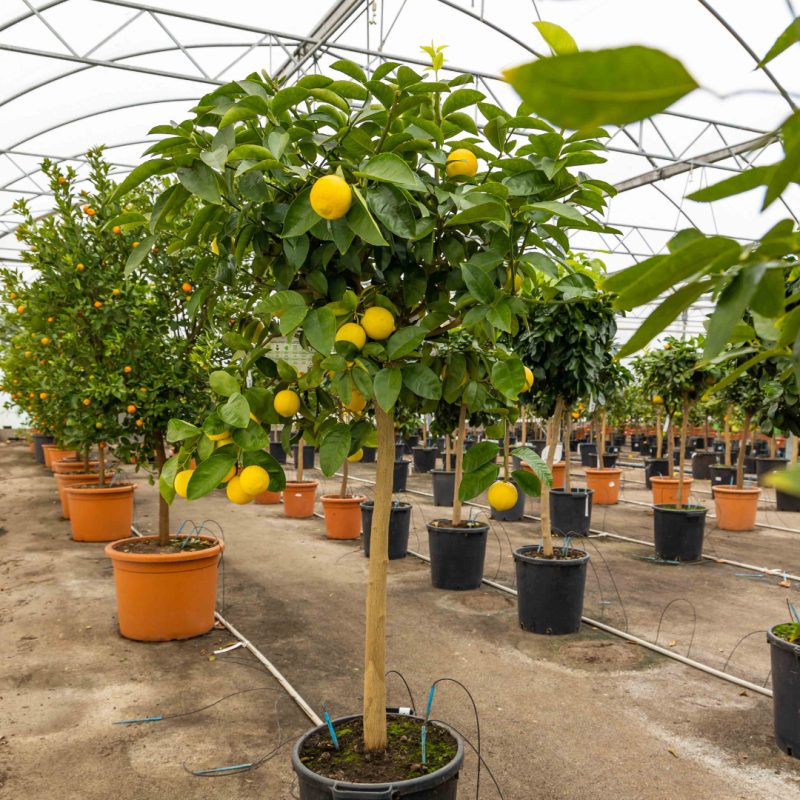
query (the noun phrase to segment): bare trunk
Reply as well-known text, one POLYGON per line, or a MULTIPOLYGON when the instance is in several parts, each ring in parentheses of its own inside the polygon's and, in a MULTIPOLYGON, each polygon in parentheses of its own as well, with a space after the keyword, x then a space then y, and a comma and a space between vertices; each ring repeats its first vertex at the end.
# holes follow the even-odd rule
POLYGON ((377 425, 378 455, 372 524, 370 536, 370 558, 367 589, 363 720, 364 724, 364 743, 367 750, 374 751, 386 750, 387 742, 385 672, 387 570, 388 560, 388 533, 392 501, 392 491, 394 460, 394 442, 393 411, 385 412, 375 403, 375 416, 377 425))
POLYGON ((711 449, 710 440, 709 421, 708 414, 705 415, 704 430, 704 450, 708 450, 711 449))
POLYGON ((573 422, 571 408, 566 408, 565 439, 565 449, 564 453, 565 469, 565 481, 564 490, 567 495, 571 492, 571 469, 570 446, 573 422))
POLYGON ((304 474, 304 441, 302 437, 297 444, 298 449, 297 454, 297 459, 296 480, 299 484, 303 482, 304 474))
POLYGON ((753 414, 750 412, 746 412, 739 452, 739 456, 737 464, 736 483, 736 488, 743 489, 744 473, 744 464, 746 456, 746 450, 750 426, 753 414))
POLYGON ((724 437, 725 435, 725 450, 724 465, 729 468, 732 464, 731 443, 731 429, 730 420, 732 412, 732 406, 728 404, 725 420, 724 437))
POLYGON ((662 459, 663 445, 662 418, 662 407, 658 406, 657 410, 656 431, 656 438, 657 444, 656 459, 662 459))
POLYGON ((673 447, 671 446, 672 440, 672 415, 668 415, 668 421, 666 433, 667 443, 667 452, 668 470, 667 475, 672 478, 674 474, 674 466, 673 447))
MULTIPOLYGON (((170 529, 169 506, 159 491, 159 513, 158 542, 160 547, 165 547, 169 545, 170 537, 170 529)), ((158 470, 160 476, 167 459, 165 451, 163 438, 161 433, 156 433, 156 446, 155 451, 158 470)))
POLYGON ((83 458, 84 470, 85 474, 89 472, 90 456, 90 448, 85 451, 83 458))
POLYGON ((791 451, 791 466, 796 466, 798 459, 798 437, 793 433, 791 439, 792 440, 791 451))
POLYGON ((445 457, 444 472, 450 472, 451 450, 451 438, 449 433, 445 437, 445 457))
MULTIPOLYGON (((542 550, 545 556, 553 557, 553 548, 550 521, 550 490, 548 486, 542 484, 541 491, 540 511, 543 542, 542 550)), ((559 397, 556 404, 555 412, 550 423, 547 444, 548 448, 546 462, 548 469, 552 472, 555 456, 555 451, 558 438, 559 422, 564 406, 563 398, 559 397)))
POLYGON ((458 497, 462 478, 463 470, 464 438, 467 406, 462 403, 460 407, 456 447, 456 463, 454 485, 454 498, 452 522, 454 527, 458 526, 461 522, 461 503, 458 497))
POLYGON ((98 486, 101 487, 105 486, 105 467, 104 448, 98 444, 98 463, 99 469, 98 482, 98 486))
POLYGON ((520 405, 520 409, 522 420, 521 436, 522 440, 521 445, 526 447, 527 443, 527 426, 526 411, 524 405, 520 405))
POLYGON ((347 496, 348 474, 349 468, 349 463, 347 459, 343 462, 342 471, 342 478, 339 495, 340 498, 343 499, 347 496))
POLYGON ((504 445, 503 468, 503 480, 508 482, 510 473, 509 470, 509 445, 510 441, 509 424, 508 418, 505 420, 504 435, 504 445))
POLYGON ((684 393, 683 404, 683 415, 680 439, 679 472, 678 497, 678 510, 682 509, 684 497, 684 478, 685 452, 687 431, 689 412, 689 403, 687 395, 684 393))
POLYGON ((769 450, 770 458, 776 458, 777 454, 777 447, 776 438, 773 432, 773 436, 770 439, 769 450))
POLYGON ((601 416, 601 426, 600 449, 600 453, 598 459, 598 467, 603 468, 603 456, 605 455, 606 447, 606 411, 604 407, 601 416))

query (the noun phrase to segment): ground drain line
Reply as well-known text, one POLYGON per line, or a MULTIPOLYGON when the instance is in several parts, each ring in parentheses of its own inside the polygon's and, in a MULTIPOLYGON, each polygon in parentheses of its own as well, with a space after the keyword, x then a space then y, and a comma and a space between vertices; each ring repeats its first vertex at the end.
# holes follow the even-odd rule
MULTIPOLYGON (((699 662, 687 658, 620 630, 583 616, 582 621, 587 624, 639 645, 677 661, 706 673, 742 687, 769 697, 773 697, 773 691, 750 682, 722 672, 699 662)), ((517 597, 517 591, 504 585, 483 577, 482 582, 491 587, 508 594, 517 597)), ((431 558, 408 549, 409 554, 429 563, 431 558)))
MULTIPOLYGON (((316 726, 322 726, 323 722, 274 665, 248 640, 215 610, 215 618, 251 652, 263 666, 264 665, 302 710, 316 726)), ((135 536, 143 535, 131 524, 131 529, 135 536)))
MULTIPOLYGON (((768 574, 775 577, 785 577, 791 580, 800 581, 800 576, 787 573, 783 569, 766 568, 725 559, 721 559, 707 554, 701 554, 703 558, 718 563, 722 563, 743 568, 751 569, 768 574)), ((597 537, 610 537, 639 544, 644 546, 655 547, 654 543, 599 530, 590 528, 590 532, 597 537)), ((406 492, 429 497, 434 496, 430 493, 407 489, 406 492)), ((490 509, 485 505, 466 501, 462 504, 485 509, 490 509)), ((541 522, 540 516, 524 514, 523 518, 541 522)), ((375 485, 374 481, 350 476, 351 479, 375 485)), ((634 503, 634 501, 622 501, 634 503)))

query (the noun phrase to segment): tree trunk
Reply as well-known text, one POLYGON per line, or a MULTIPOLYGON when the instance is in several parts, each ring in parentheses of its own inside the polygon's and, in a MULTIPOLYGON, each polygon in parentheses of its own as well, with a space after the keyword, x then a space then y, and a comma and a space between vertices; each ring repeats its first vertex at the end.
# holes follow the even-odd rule
POLYGON ((527 446, 527 423, 525 406, 521 404, 520 409, 522 419, 521 436, 522 439, 521 446, 527 446))
POLYGON ((791 466, 796 466, 798 459, 798 438, 796 434, 792 434, 791 459, 791 466))
POLYGON ((91 450, 89 447, 84 453, 83 459, 84 469, 84 473, 89 473, 90 455, 91 450))
POLYGON ((343 463, 342 470, 342 479, 340 489, 339 498, 344 499, 347 495, 348 476, 349 468, 349 463, 346 458, 343 463))
MULTIPOLYGON (((543 554, 548 557, 553 557, 553 548, 550 521, 550 490, 548 486, 542 485, 540 509, 543 543, 543 554)), ((552 472, 558 435, 558 422, 563 411, 564 401, 560 396, 557 401, 555 411, 549 427, 547 444, 548 448, 546 462, 548 469, 552 472)))
POLYGON ((98 482, 98 486, 101 487, 105 486, 105 467, 104 448, 98 444, 98 463, 99 469, 98 482))
MULTIPOLYGON (((158 542, 160 547, 165 547, 169 545, 170 539, 170 527, 169 506, 159 491, 159 513, 158 542)), ((159 477, 167 460, 164 445, 163 435, 158 431, 156 434, 156 446, 155 451, 159 477)))
POLYGON ((504 436, 504 445, 503 468, 503 480, 507 482, 510 474, 509 467, 509 442, 510 438, 509 431, 509 422, 507 418, 505 421, 504 436))
POLYGON ((709 434, 710 436, 709 425, 709 421, 708 414, 705 415, 704 430, 704 450, 708 450, 711 448, 709 434))
POLYGON ((458 526, 461 522, 461 503, 458 498, 463 472, 464 438, 467 406, 462 403, 460 407, 456 447, 456 463, 454 483, 454 498, 452 522, 454 527, 458 526))
POLYGON ((667 442, 667 448, 668 474, 669 477, 673 477, 674 473, 674 463, 673 448, 671 445, 673 436, 672 435, 672 415, 668 413, 668 418, 666 434, 667 442))
POLYGON ((746 455, 746 450, 752 416, 752 412, 746 412, 742 435, 740 443, 739 457, 737 463, 736 488, 743 489, 744 473, 744 463, 746 455))
POLYGON ((303 482, 304 474, 304 439, 301 437, 297 444, 298 448, 298 453, 296 475, 296 482, 301 483, 303 482))
POLYGON ((451 450, 451 438, 449 432, 445 437, 445 457, 444 472, 450 472, 451 450))
POLYGON ((724 431, 725 441, 725 448, 724 465, 729 468, 732 465, 731 444, 731 429, 730 420, 732 412, 732 406, 728 405, 726 414, 724 431))
POLYGON ((606 410, 604 406, 601 415, 601 426, 600 449, 598 460, 598 468, 603 468, 603 456, 605 455, 606 443, 606 410))
POLYGON ((570 445, 573 422, 571 409, 567 407, 566 411, 565 440, 565 450, 564 454, 565 466, 565 483, 564 488, 565 494, 571 493, 571 468, 570 445))
POLYGON ((770 458, 776 458, 777 454, 777 446, 775 434, 773 434, 770 438, 769 448, 769 452, 770 458))
POLYGON ((656 438, 657 444, 656 459, 662 459, 663 445, 662 418, 662 407, 658 406, 657 410, 656 431, 656 438))
POLYGON ((687 431, 689 412, 689 403, 687 395, 684 392, 683 401, 683 415, 680 438, 679 473, 678 495, 677 499, 678 503, 678 510, 682 509, 684 497, 684 478, 685 452, 687 431))
POLYGON ((386 750, 387 742, 385 672, 387 568, 388 562, 388 533, 392 500, 392 491, 394 460, 394 444, 393 411, 385 412, 375 402, 375 416, 377 425, 378 455, 374 496, 374 506, 370 539, 370 555, 367 591, 363 720, 364 724, 364 743, 367 750, 374 751, 386 750))

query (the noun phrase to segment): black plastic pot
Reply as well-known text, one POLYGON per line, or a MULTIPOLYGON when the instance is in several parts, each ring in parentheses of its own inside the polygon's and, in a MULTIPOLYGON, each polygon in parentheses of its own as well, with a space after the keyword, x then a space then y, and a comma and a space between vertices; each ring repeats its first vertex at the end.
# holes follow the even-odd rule
POLYGON ((406 490, 408 473, 408 465, 410 462, 406 460, 399 459, 395 461, 394 466, 392 492, 395 493, 401 492, 406 490))
MULTIPOLYGON (((450 469, 454 471, 456 464, 456 460, 457 454, 454 452, 450 452, 450 469)), ((443 469, 446 465, 446 461, 447 455, 445 452, 441 452, 439 457, 441 458, 443 469)))
POLYGON ((645 481, 647 489, 652 489, 651 478, 654 477, 668 476, 668 459, 664 458, 660 459, 652 458, 645 458, 645 481))
POLYGON ((755 459, 756 473, 759 485, 763 485, 763 478, 771 472, 786 467, 787 462, 786 459, 780 458, 759 457, 755 459))
POLYGON ((703 507, 684 508, 679 509, 672 505, 655 505, 654 510, 654 530, 655 554, 657 558, 667 561, 695 562, 701 560, 707 509, 703 507))
POLYGON ((779 749, 793 758, 800 758, 800 646, 781 639, 773 633, 774 628, 767 633, 767 640, 770 645, 771 657, 775 740, 779 749))
MULTIPOLYGON (((343 783, 314 773, 301 762, 301 753, 305 743, 311 736, 321 731, 327 731, 327 725, 322 725, 305 733, 297 742, 292 753, 292 767, 298 778, 299 800, 457 800, 459 774, 464 758, 463 739, 448 728, 457 742, 456 756, 448 765, 430 774, 390 784, 363 784, 343 783)), ((334 727, 338 724, 361 718, 361 715, 352 715, 332 720, 334 727)))
POLYGON ((287 455, 280 442, 269 442, 269 454, 281 464, 285 464, 287 459, 287 455))
POLYGON ((658 449, 651 444, 647 442, 640 443, 640 448, 639 453, 644 457, 653 456, 658 449))
MULTIPOLYGON (((303 469, 313 469, 314 467, 315 447, 304 443, 303 450, 303 469)), ((292 447, 295 469, 298 469, 298 455, 299 445, 295 443, 292 447)))
POLYGON ((571 439, 569 443, 569 448, 571 453, 576 453, 578 452, 578 448, 579 442, 575 439, 571 439))
POLYGON ((631 446, 632 453, 633 452, 641 452, 641 450, 642 442, 637 439, 637 440, 632 441, 631 446))
POLYGON ((779 490, 776 490, 776 507, 777 511, 800 511, 800 497, 793 496, 779 490))
POLYGON ((581 488, 574 488, 568 493, 563 489, 550 489, 551 530, 552 534, 563 536, 585 536, 589 534, 591 524, 592 498, 594 491, 581 488))
MULTIPOLYGON (((390 515, 388 538, 388 560, 396 560, 405 558, 407 554, 411 515, 411 503, 406 503, 392 504, 390 515)), ((375 501, 369 500, 360 504, 362 515, 362 532, 365 558, 370 556, 370 542, 372 519, 375 501)))
POLYGON ((534 439, 529 442, 529 444, 537 453, 537 454, 541 455, 546 445, 546 440, 538 440, 534 439))
POLYGON ((508 482, 517 489, 517 500, 514 506, 504 511, 499 511, 491 507, 490 514, 491 519, 501 521, 518 521, 522 519, 524 514, 526 495, 520 490, 518 486, 512 479, 508 482))
POLYGON ((436 462, 438 455, 438 448, 413 447, 413 455, 414 471, 421 473, 428 473, 436 468, 436 462))
POLYGON ((717 463, 717 454, 713 452, 703 451, 697 451, 692 456, 692 474, 694 479, 711 480, 711 467, 717 463))
MULTIPOLYGON (((603 456, 603 468, 615 468, 618 456, 612 453, 605 453, 603 456)), ((598 464, 599 454, 591 453, 588 458, 590 463, 587 465, 593 468, 597 468, 598 464)))
POLYGON ((405 442, 395 442, 395 460, 401 460, 405 452, 405 442))
POLYGON ((377 448, 375 447, 364 446, 362 449, 363 451, 363 455, 361 461, 364 463, 375 463, 376 459, 377 448))
POLYGON ((465 451, 467 451, 473 447, 473 446, 479 442, 475 439, 466 439, 465 442, 465 451))
POLYGON ((33 434, 34 454, 35 460, 40 464, 45 464, 44 453, 42 447, 45 444, 54 444, 54 437, 38 433, 33 434))
POLYGON ((620 448, 624 447, 626 443, 626 438, 624 435, 614 436, 613 442, 615 447, 620 448))
POLYGON ((406 439, 404 443, 405 449, 405 453, 411 455, 413 448, 418 446, 420 441, 420 436, 415 434, 410 436, 406 439))
MULTIPOLYGON (((481 587, 487 538, 489 526, 484 524, 475 525, 469 528, 459 528, 441 527, 428 523, 429 550, 431 561, 431 575, 432 585, 436 588, 450 590, 473 590, 481 587)), ((436 521, 450 523, 449 519, 436 521)))
POLYGON ((518 549, 513 553, 516 569, 518 600, 518 616, 520 627, 529 632, 550 635, 564 635, 578 632, 581 628, 584 596, 589 554, 585 552, 582 557, 568 560, 538 558, 539 546, 528 545, 518 549))
POLYGON ((725 441, 719 442, 714 442, 713 449, 715 453, 724 453, 726 448, 725 441))
POLYGON ((432 475, 433 496, 434 506, 441 506, 452 507, 454 502, 455 472, 451 471, 432 470, 430 474, 432 475))
POLYGON ((735 486, 736 480, 736 466, 728 467, 720 465, 712 465, 709 470, 710 471, 712 487, 717 486, 735 486))
POLYGON ((582 443, 579 449, 582 467, 591 467, 590 456, 597 453, 597 445, 593 443, 582 443))

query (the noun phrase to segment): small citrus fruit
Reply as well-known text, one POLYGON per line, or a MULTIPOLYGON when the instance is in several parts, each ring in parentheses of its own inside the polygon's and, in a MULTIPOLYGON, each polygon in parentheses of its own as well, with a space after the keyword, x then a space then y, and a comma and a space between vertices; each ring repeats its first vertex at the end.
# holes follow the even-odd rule
POLYGON ((448 156, 446 170, 448 176, 451 177, 462 175, 473 176, 477 173, 478 165, 477 159, 471 151, 463 148, 459 148, 451 152, 448 156))
MULTIPOLYGON (((514 276, 514 290, 519 291, 523 284, 523 277, 518 271, 514 276)), ((511 270, 507 268, 507 275, 506 288, 510 288, 511 276, 511 270)))
POLYGON ((255 496, 245 492, 241 485, 241 481, 239 476, 235 475, 228 480, 227 485, 226 492, 229 500, 234 503, 240 505, 248 504, 253 501, 255 496))
POLYGON ((347 460, 351 462, 356 463, 362 460, 363 456, 363 449, 359 449, 357 452, 352 455, 347 457, 347 460))
POLYGON ((356 323, 346 323, 337 331, 335 341, 347 341, 353 344, 360 350, 365 346, 367 336, 364 328, 356 323))
POLYGON ((367 335, 372 339, 381 340, 386 339, 394 331, 395 327, 394 319, 390 311, 384 308, 377 306, 373 306, 366 311, 362 319, 362 326, 367 335))
POLYGON ((143 420, 139 419, 135 423, 137 427, 142 427, 144 424, 143 420))
POLYGON ((657 405, 662 405, 664 401, 663 402, 663 397, 659 395, 655 395, 652 399, 652 402, 657 405))
POLYGON ((265 469, 257 465, 252 465, 245 468, 242 472, 239 478, 239 483, 242 490, 249 495, 255 496, 260 494, 268 489, 270 481, 269 475, 265 469))
POLYGON ((127 412, 131 414, 135 412, 136 410, 136 406, 132 404, 131 404, 127 406, 127 412))
POLYGON ((532 387, 534 383, 534 376, 532 372, 528 367, 524 367, 525 375, 525 391, 529 391, 532 387))
POLYGON ((310 201, 312 208, 317 214, 325 219, 334 220, 344 217, 350 209, 352 201, 352 192, 350 187, 344 179, 336 175, 326 175, 315 182, 310 193, 310 201))
POLYGON ((83 400, 83 403, 85 406, 89 406, 91 404, 91 400, 88 398, 87 398, 83 400))
POLYGON ((185 470, 177 474, 174 480, 174 489, 179 496, 185 498, 187 497, 188 484, 193 474, 194 470, 190 469, 189 470, 185 470))
POLYGON ((47 394, 46 392, 41 392, 39 396, 42 400, 46 399, 48 395, 47 394))
POLYGON ((360 414, 366 405, 366 400, 357 389, 353 389, 350 403, 344 405, 344 406, 354 414, 360 414))
POLYGON ((126 373, 130 373, 132 370, 133 369, 129 366, 125 366, 123 371, 126 373))
POLYGON ((498 481, 490 487, 487 495, 490 506, 496 510, 503 511, 510 509, 516 504, 518 497, 518 491, 512 484, 502 481, 498 481))
POLYGON ((184 292, 188 293, 192 291, 192 286, 189 282, 182 284, 182 288, 184 292))
POLYGON ((300 398, 294 391, 287 389, 281 391, 275 396, 274 407, 277 414, 282 417, 292 417, 300 410, 300 398))
POLYGON ((221 439, 215 441, 215 449, 223 447, 234 443, 231 436, 229 431, 225 437, 221 439))
POLYGON ((224 439, 231 438, 231 434, 230 430, 217 434, 206 434, 208 438, 212 441, 220 441, 224 439))
POLYGON ((112 228, 112 232, 115 234, 120 234, 121 232, 121 227, 119 226, 115 226, 112 228))
POLYGON ((20 305, 17 309, 18 313, 22 314, 25 310, 25 306, 24 305, 20 305))

